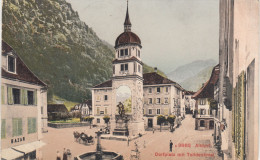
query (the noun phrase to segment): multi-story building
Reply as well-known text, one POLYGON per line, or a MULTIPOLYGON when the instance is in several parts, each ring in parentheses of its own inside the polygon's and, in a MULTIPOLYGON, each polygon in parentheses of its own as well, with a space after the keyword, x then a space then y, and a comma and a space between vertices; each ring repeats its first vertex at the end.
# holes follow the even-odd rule
POLYGON ((2 41, 2 62, 1 89, 1 159, 14 159, 18 158, 25 159, 34 159, 42 157, 39 148, 45 144, 41 141, 42 137, 42 132, 47 130, 47 93, 46 84, 34 75, 31 71, 24 63, 15 51, 6 43, 2 41))
POLYGON ((210 78, 202 87, 202 88, 197 91, 192 97, 193 98, 196 100, 195 109, 195 129, 198 130, 203 130, 214 129, 214 118, 212 114, 212 110, 213 110, 211 103, 215 102, 214 101, 214 87, 218 80, 219 76, 219 65, 218 65, 214 67, 210 78))
POLYGON ((220 114, 217 116, 220 127, 217 127, 216 133, 219 133, 221 149, 224 154, 224 159, 248 159, 253 160, 258 158, 258 129, 259 111, 258 100, 259 90, 258 92, 259 78, 259 23, 260 19, 259 14, 259 0, 251 0, 247 1, 243 0, 220 0, 220 18, 219 49, 220 74, 219 81, 219 86, 217 89, 220 114))
POLYGON ((188 113, 192 114, 195 109, 195 104, 196 102, 193 98, 192 100, 192 96, 196 93, 192 91, 186 91, 185 89, 184 94, 184 98, 185 112, 188 113))
POLYGON ((163 115, 167 116, 170 115, 183 116, 185 110, 184 104, 181 102, 183 101, 182 92, 183 90, 179 84, 160 75, 155 72, 151 73, 147 73, 143 75, 144 79, 144 112, 145 126, 149 128, 154 128, 152 127, 157 126, 157 116, 159 115, 163 115))

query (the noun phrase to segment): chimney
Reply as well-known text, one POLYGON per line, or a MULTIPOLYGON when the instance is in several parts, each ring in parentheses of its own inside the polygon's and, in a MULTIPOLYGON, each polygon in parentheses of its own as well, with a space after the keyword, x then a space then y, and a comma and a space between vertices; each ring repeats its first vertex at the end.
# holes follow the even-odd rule
POLYGON ((158 73, 157 72, 157 67, 154 67, 154 72, 158 73))

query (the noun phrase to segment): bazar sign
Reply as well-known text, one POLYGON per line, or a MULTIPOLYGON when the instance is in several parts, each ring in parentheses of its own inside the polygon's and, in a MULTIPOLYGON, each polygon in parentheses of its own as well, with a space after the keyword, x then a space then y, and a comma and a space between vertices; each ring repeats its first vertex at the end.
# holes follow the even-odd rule
POLYGON ((15 143, 23 141, 25 141, 25 137, 20 137, 22 138, 17 138, 11 139, 11 143, 15 143))

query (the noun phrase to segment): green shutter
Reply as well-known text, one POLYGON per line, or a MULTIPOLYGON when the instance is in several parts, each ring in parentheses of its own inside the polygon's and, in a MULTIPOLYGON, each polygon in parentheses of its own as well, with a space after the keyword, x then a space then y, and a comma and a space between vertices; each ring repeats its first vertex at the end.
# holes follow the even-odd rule
POLYGON ((4 88, 5 90, 4 86, 1 86, 1 103, 4 104, 5 104, 5 95, 4 90, 5 92, 4 88))
POLYGON ((2 119, 1 124, 1 139, 7 138, 6 137, 6 123, 5 119, 2 119))
POLYGON ((28 118, 28 134, 32 133, 36 133, 37 131, 36 118, 28 118))
POLYGON ((13 98, 12 87, 8 87, 8 104, 13 104, 13 98))
POLYGON ((18 136, 22 135, 22 119, 20 118, 13 118, 12 122, 13 126, 12 125, 13 129, 13 136, 18 136))
POLYGON ((36 89, 33 93, 33 104, 36 105, 37 105, 37 91, 36 89))
POLYGON ((21 99, 21 104, 24 105, 26 103, 24 102, 25 96, 25 89, 21 89, 20 95, 21 99))
POLYGON ((24 90, 24 105, 28 105, 28 91, 26 90, 24 90))

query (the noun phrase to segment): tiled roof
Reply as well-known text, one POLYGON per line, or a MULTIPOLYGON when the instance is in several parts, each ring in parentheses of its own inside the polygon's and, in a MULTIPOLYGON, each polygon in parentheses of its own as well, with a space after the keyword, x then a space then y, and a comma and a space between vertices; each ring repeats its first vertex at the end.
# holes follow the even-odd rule
POLYGON ((128 32, 124 32, 118 36, 115 42, 115 48, 116 48, 121 45, 132 44, 136 44, 140 46, 141 48, 141 41, 139 37, 134 33, 130 31, 126 31, 128 32))
POLYGON ((143 80, 144 78, 143 85, 149 85, 164 84, 175 84, 177 83, 173 81, 160 75, 155 72, 150 72, 152 73, 147 73, 143 74, 143 80))
POLYGON ((10 73, 6 71, 6 70, 2 68, 2 77, 10 79, 15 79, 31 83, 38 85, 44 86, 48 86, 43 82, 35 75, 34 74, 25 64, 22 60, 15 52, 12 48, 12 47, 8 45, 8 44, 3 41, 2 42, 2 54, 4 54, 13 51, 11 52, 17 56, 16 61, 16 74, 10 73))
POLYGON ((68 110, 64 104, 48 104, 47 107, 47 111, 48 113, 57 112, 68 112, 68 110))
MULTIPOLYGON (((147 73, 143 74, 143 80, 144 78, 143 85, 152 85, 169 84, 174 84, 175 86, 176 87, 181 90, 184 90, 179 84, 169 79, 162 76, 155 72, 150 72, 152 73, 147 73)), ((92 88, 101 88, 112 87, 112 80, 109 80, 105 82, 97 85, 92 88)))
POLYGON ((214 86, 215 84, 218 80, 220 71, 219 68, 219 64, 217 65, 213 68, 211 76, 209 80, 191 97, 195 99, 198 98, 214 98, 214 86))
POLYGON ((107 80, 109 81, 106 81, 93 87, 94 88, 101 88, 112 87, 112 80, 107 80))

